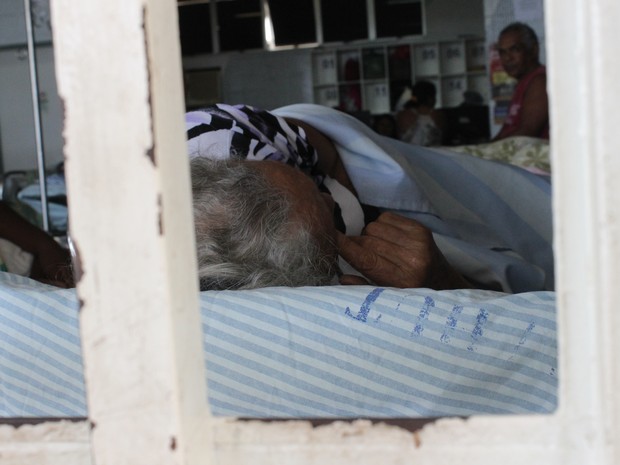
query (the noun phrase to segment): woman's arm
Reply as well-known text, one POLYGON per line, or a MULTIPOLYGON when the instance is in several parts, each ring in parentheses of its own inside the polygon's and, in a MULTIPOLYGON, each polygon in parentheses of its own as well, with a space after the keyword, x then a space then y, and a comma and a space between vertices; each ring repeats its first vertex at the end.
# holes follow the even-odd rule
POLYGON ((547 125, 549 120, 548 105, 548 95, 546 89, 546 76, 540 75, 533 78, 525 93, 523 101, 520 110, 519 123, 517 127, 512 127, 502 126, 501 131, 492 139, 495 141, 514 136, 522 136, 539 137, 547 125))
POLYGON ((336 148, 332 141, 326 136, 315 128, 304 122, 293 118, 285 118, 287 121, 300 127, 304 130, 309 143, 314 147, 317 152, 318 158, 318 168, 325 174, 339 182, 357 196, 356 191, 348 175, 336 148))
POLYGON ((52 237, 23 218, 0 200, 0 237, 9 241, 33 255, 33 262, 30 277, 37 280, 63 287, 74 287, 74 282, 71 269, 71 259, 69 251, 60 246, 52 237))

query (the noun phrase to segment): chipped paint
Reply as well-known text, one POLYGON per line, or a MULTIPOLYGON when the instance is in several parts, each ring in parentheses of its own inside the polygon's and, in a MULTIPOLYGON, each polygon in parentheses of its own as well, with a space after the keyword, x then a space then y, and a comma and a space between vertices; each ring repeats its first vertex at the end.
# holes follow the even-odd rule
POLYGON ((161 237, 162 236, 164 235, 164 231, 163 210, 163 203, 161 194, 158 194, 157 199, 157 205, 158 209, 157 211, 158 229, 158 233, 161 237))
POLYGON ((45 464, 50 465, 88 465, 92 463, 89 441, 90 437, 88 423, 84 421, 78 421, 62 420, 35 424, 26 424, 15 427, 7 425, 0 425, 0 464, 7 465, 45 464))
POLYGON ((151 62, 149 54, 149 50, 147 20, 147 7, 145 4, 142 9, 142 24, 146 65, 146 74, 148 83, 147 88, 147 105, 149 113, 150 132, 152 136, 152 144, 146 151, 146 156, 150 159, 152 164, 155 166, 157 165, 156 158, 154 136, 154 130, 153 123, 154 119, 153 110, 152 85, 151 68, 151 62))
POLYGON ((70 234, 68 237, 68 243, 72 259, 72 266, 73 272, 74 280, 76 287, 81 280, 83 275, 83 268, 80 251, 74 238, 70 234))
POLYGON ((418 433, 417 431, 413 433, 413 439, 415 448, 417 449, 421 447, 421 441, 419 431, 418 433))

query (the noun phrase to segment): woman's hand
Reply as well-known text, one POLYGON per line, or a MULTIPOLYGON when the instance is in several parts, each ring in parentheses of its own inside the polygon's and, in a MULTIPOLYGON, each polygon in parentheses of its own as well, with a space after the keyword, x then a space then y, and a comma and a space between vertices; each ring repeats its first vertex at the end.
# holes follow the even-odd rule
POLYGON ((29 276, 33 279, 60 287, 74 287, 74 281, 72 269, 70 252, 62 247, 49 235, 44 231, 28 222, 9 207, 4 202, 0 201, 0 237, 6 239, 32 255, 33 261, 29 276))
MULTIPOLYGON (((425 287, 440 290, 472 287, 458 272, 451 267, 435 243, 431 231, 416 221, 391 213, 382 213, 376 221, 367 225, 361 236, 348 237, 338 233, 338 247, 340 255, 352 266, 377 285, 402 288, 414 288, 425 287)), ((340 279, 340 284, 369 284, 363 278, 351 275, 343 275, 340 279)))
POLYGON ((34 279, 57 287, 70 288, 75 287, 75 285, 71 263, 70 251, 62 247, 51 238, 40 242, 35 253, 31 270, 30 277, 34 279))

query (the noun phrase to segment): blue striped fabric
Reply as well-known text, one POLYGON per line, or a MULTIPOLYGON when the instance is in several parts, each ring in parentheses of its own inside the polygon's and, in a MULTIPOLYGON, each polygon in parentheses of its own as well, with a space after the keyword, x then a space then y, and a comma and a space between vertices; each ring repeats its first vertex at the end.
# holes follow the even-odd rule
MULTIPOLYGON (((318 288, 272 288, 249 291, 202 292, 201 309, 211 411, 217 416, 339 418, 347 417, 420 417, 482 413, 543 413, 555 410, 557 399, 555 293, 546 291, 512 295, 485 291, 435 291, 333 286, 318 288)), ((86 416, 86 407, 79 342, 76 292, 46 286, 6 273, 0 273, 0 417, 86 416)))

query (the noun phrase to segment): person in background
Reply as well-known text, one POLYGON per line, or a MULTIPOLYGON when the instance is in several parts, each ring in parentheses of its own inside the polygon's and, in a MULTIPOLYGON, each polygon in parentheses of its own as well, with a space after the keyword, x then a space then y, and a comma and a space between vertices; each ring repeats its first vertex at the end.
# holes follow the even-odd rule
POLYGON ((436 102, 436 97, 437 91, 435 85, 429 81, 418 81, 411 90, 411 98, 396 115, 396 119, 399 139, 414 145, 431 146, 436 146, 441 144, 441 132, 434 109, 436 102))
POLYGON ((546 67, 539 62, 539 44, 537 36, 531 27, 523 23, 517 22, 508 25, 501 32, 498 39, 497 48, 502 65, 507 74, 518 81, 513 95, 505 122, 494 140, 498 140, 513 136, 526 136, 549 139, 549 128, 548 97, 546 87, 546 67))
POLYGON ((396 121, 393 115, 389 113, 383 113, 385 114, 374 115, 373 120, 372 127, 377 133, 388 137, 398 139, 398 134, 396 125, 396 121))

